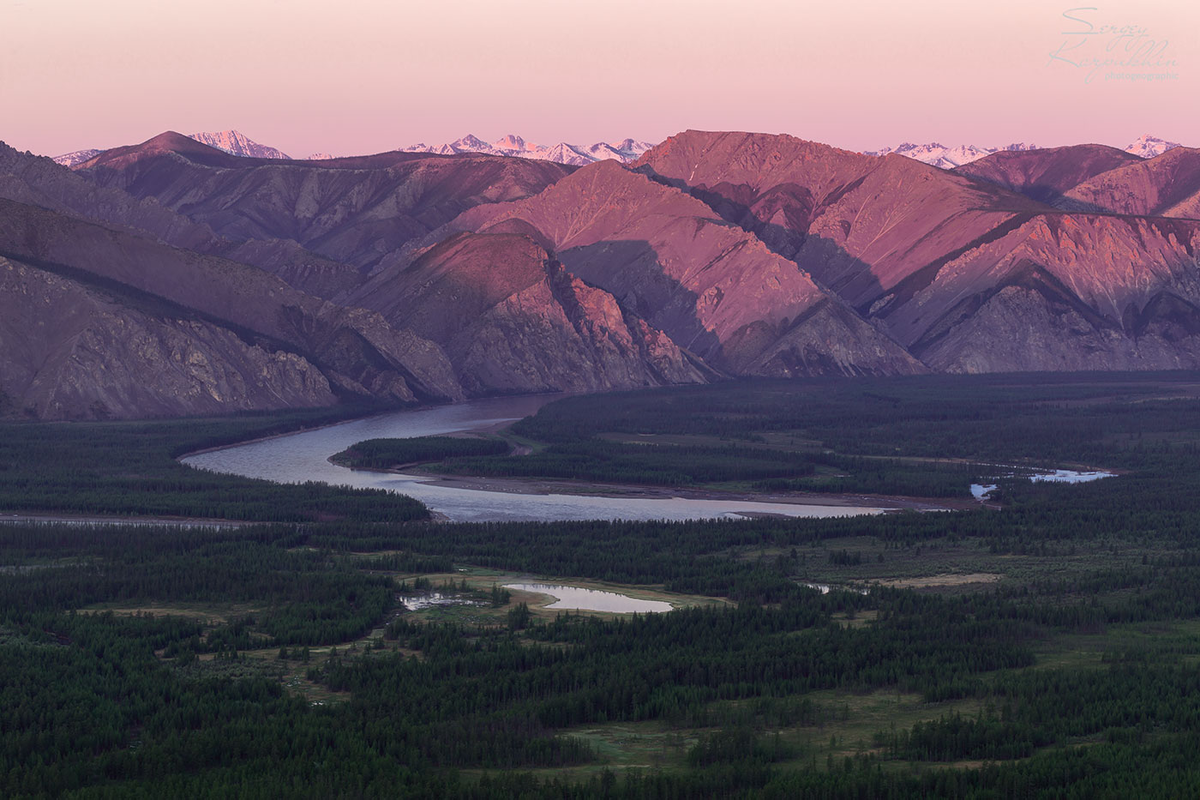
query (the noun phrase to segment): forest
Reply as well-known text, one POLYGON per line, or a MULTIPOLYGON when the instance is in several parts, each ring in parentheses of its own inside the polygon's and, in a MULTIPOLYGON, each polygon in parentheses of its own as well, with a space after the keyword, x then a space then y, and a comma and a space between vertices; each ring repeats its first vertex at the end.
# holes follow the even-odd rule
MULTIPOLYGON (((715 797, 1173 797, 1200 792, 1200 505, 1200 375, 1048 375, 735 383, 559 400, 501 434, 546 447, 607 447, 627 437, 656 438, 670 455, 695 454, 695 480, 711 480, 703 450, 749 453, 730 468, 745 481, 804 480, 805 473, 757 474, 755 465, 833 457, 920 471, 928 466, 968 483, 983 464, 1012 466, 991 503, 958 511, 815 519, 667 522, 445 523, 399 496, 318 486, 288 487, 194 471, 174 461, 182 452, 324 422, 318 415, 127 423, 5 424, 0 442, 0 514, 54 512, 148 518, 144 525, 14 521, 0 525, 0 795, 7 797, 715 797), (670 599, 674 612, 630 615, 559 612, 503 584, 530 575, 670 599), (1079 485, 1029 482, 1024 470, 1057 466, 1103 467, 1117 476, 1079 485), (239 520, 222 528, 170 525, 165 516, 239 520), (413 611, 405 600, 436 592, 451 604, 413 611)), ((517 457, 476 439, 367 450, 380 464, 517 457)))

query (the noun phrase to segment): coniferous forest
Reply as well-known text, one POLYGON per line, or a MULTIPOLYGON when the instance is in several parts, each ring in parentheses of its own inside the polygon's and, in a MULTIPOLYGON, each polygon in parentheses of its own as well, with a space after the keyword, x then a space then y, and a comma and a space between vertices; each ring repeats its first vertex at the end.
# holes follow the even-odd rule
POLYGON ((493 437, 368 444, 356 456, 374 469, 425 461, 438 471, 785 493, 862 493, 953 500, 950 510, 817 519, 763 518, 690 522, 453 523, 434 520, 421 504, 392 494, 313 485, 283 486, 189 469, 174 460, 185 452, 331 421, 328 412, 166 422, 0 423, 0 537, 0 797, 896 797, 1175 797, 1200 795, 1200 402, 1200 374, 1164 373, 741 382, 562 399, 493 437), (504 586, 530 577, 669 601, 677 610, 659 614, 561 612, 547 607, 548 597, 504 586), (1114 476, 1081 484, 1032 482, 1025 476, 1046 468, 1105 469, 1114 476), (973 480, 999 485, 984 502, 969 498, 973 480))

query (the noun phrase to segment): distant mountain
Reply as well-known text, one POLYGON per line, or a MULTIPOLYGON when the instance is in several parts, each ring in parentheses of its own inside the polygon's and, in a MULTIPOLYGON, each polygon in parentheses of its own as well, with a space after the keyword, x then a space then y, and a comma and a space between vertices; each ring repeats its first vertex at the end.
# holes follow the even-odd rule
POLYGON ((980 179, 936 169, 896 155, 875 158, 785 136, 691 131, 672 137, 643 156, 634 168, 687 190, 730 220, 768 242, 934 370, 952 372, 1172 369, 1200 367, 1200 283, 1195 254, 1200 246, 1200 222, 1152 215, 1187 208, 1200 182, 1188 159, 1162 164, 1171 154, 1106 171, 1092 181, 1128 172, 1122 187, 1089 192, 1093 204, 1110 203, 1116 214, 1066 213, 980 179))
MULTIPOLYGON (((362 277, 357 268, 309 252, 295 242, 280 238, 262 238, 251 241, 234 241, 219 237, 207 226, 193 221, 153 199, 139 200, 118 187, 101 187, 87 177, 86 170, 64 168, 47 158, 19 152, 0 143, 0 197, 91 220, 116 228, 140 231, 175 247, 231 259, 267 270, 304 292, 325 298, 332 298, 361 283, 362 277)), ((201 152, 207 151, 218 158, 237 164, 245 160, 208 147, 177 134, 179 142, 201 152)))
POLYGON ((1126 147, 1124 151, 1145 158, 1153 158, 1182 145, 1145 134, 1126 147))
MULTIPOLYGON (((864 154, 881 156, 895 153, 944 169, 952 169, 969 164, 995 153, 1010 152, 1022 152, 1040 149, 1036 145, 1016 143, 1001 147, 981 147, 973 145, 962 145, 950 147, 934 142, 926 144, 904 143, 896 147, 890 147, 874 151, 864 151, 864 154)), ((1182 145, 1146 134, 1124 148, 1124 152, 1146 159, 1153 158, 1182 145)))
POLYGON ((886 148, 876 151, 867 151, 863 154, 881 156, 894 153, 944 169, 950 169, 970 163, 993 153, 999 152, 1035 150, 1038 146, 1022 143, 1016 143, 1001 147, 980 147, 973 145, 962 145, 950 147, 935 142, 926 144, 904 143, 894 148, 886 148))
POLYGON ((122 189, 141 199, 153 198, 232 241, 289 239, 322 256, 369 271, 388 255, 477 204, 514 200, 536 194, 571 171, 570 167, 546 162, 514 160, 474 154, 455 158, 434 158, 424 154, 396 152, 365 156, 283 164, 274 161, 236 157, 170 131, 138 145, 113 149, 86 163, 78 170, 98 185, 122 189))
POLYGON ((1025 195, 1035 200, 1057 206, 1065 194, 1080 184, 1106 172, 1135 163, 1142 163, 1142 159, 1131 153, 1103 145, 1087 144, 1037 150, 997 152, 955 169, 956 173, 981 179, 1025 195))
POLYGON ((188 137, 233 155, 256 158, 279 159, 289 160, 291 157, 278 149, 255 142, 236 130, 215 132, 203 132, 190 134, 188 137))
POLYGON ((1176 147, 1154 158, 1140 160, 1100 174, 1073 187, 1058 205, 1065 209, 1143 216, 1200 219, 1200 149, 1176 147))
POLYGON ((612 294, 625 307, 715 368, 736 374, 784 377, 812 375, 912 374, 925 368, 790 261, 769 249, 760 239, 720 218, 709 206, 675 187, 667 186, 608 160, 581 168, 533 197, 515 202, 474 207, 448 226, 488 234, 522 234, 556 255, 566 269, 589 284, 612 294))
POLYGON ((1017 153, 997 153, 955 169, 955 173, 981 179, 1066 211, 1117 214, 1131 216, 1200 219, 1200 150, 1179 146, 1149 158, 1102 145, 1088 144, 1017 153))
POLYGON ((1099 144, 1035 150, 1019 144, 974 159, 980 149, 905 146, 875 157, 789 136, 689 130, 655 146, 627 165, 638 141, 540 147, 512 134, 492 144, 473 137, 412 152, 290 162, 234 155, 174 132, 101 153, 72 169, 0 146, 0 406, 50 418, 195 414, 225 410, 323 405, 358 396, 393 401, 435 401, 513 392, 580 391, 707 381, 735 375, 779 376, 1200 368, 1200 150, 1177 146, 1150 159, 1099 144), (972 162, 948 170, 904 156, 903 152, 945 164, 971 156, 972 162))
POLYGON ((97 149, 85 149, 68 153, 53 157, 53 160, 57 163, 67 167, 73 167, 92 159, 104 151, 97 149))
POLYGON ((355 158, 283 164, 267 159, 238 157, 170 131, 141 144, 108 150, 71 172, 47 159, 0 148, 0 388, 6 407, 44 418, 168 416, 248 409, 328 405, 353 396, 389 401, 453 401, 468 396, 534 391, 587 391, 710 380, 715 372, 603 290, 584 282, 526 236, 468 236, 422 254, 413 269, 398 273, 377 261, 474 205, 525 198, 575 170, 562 164, 478 155, 451 158, 396 152, 355 158), (381 276, 353 299, 313 295, 289 285, 301 240, 319 250, 342 253, 381 276), (262 268, 209 254, 229 251, 232 258, 259 257, 262 268), (289 255, 278 237, 293 239, 289 255))
POLYGON ((604 160, 612 160, 624 163, 631 163, 654 145, 650 143, 629 138, 620 142, 612 143, 601 142, 589 145, 579 145, 562 142, 549 146, 530 143, 518 135, 510 134, 493 143, 486 142, 473 135, 469 135, 448 144, 429 145, 420 143, 403 148, 403 152, 416 152, 446 155, 469 153, 476 153, 552 161, 573 166, 582 166, 604 160))

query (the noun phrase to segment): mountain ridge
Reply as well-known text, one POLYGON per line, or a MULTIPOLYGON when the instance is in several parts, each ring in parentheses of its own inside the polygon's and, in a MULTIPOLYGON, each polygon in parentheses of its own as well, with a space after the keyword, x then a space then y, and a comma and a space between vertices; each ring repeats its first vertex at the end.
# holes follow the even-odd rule
MULTIPOLYGON (((396 402, 438 402, 524 391, 591 391, 758 376, 901 374, 944 372, 1200 368, 1200 151, 1174 146, 1150 158, 1099 145, 1001 150, 949 170, 895 153, 872 156, 786 135, 689 129, 631 160, 604 156, 580 166, 494 153, 532 147, 516 134, 492 144, 464 136, 451 154, 400 151, 317 161, 236 155, 173 132, 97 154, 72 169, 0 146, 0 252, 11 297, 34 298, 8 310, 21 325, 3 329, 7 406, 58 418, 188 413, 332 403, 351 396, 396 402), (48 337, 42 345, 27 332, 54 323, 72 318, 76 339, 48 337), (156 384, 153 359, 170 359, 173 366, 156 384)), ((638 142, 606 144, 632 153, 638 142)))
POLYGON ((414 144, 400 149, 406 152, 424 152, 445 155, 476 153, 552 161, 573 166, 582 166, 604 160, 612 160, 629 164, 654 145, 650 143, 628 138, 616 143, 598 142, 588 145, 580 145, 563 142, 552 145, 540 145, 529 142, 516 134, 509 134, 493 143, 486 142, 473 135, 469 134, 453 142, 438 145, 414 144))
MULTIPOLYGON (((862 152, 866 155, 880 156, 895 153, 944 169, 950 170, 970 164, 997 153, 1018 152, 1046 149, 1033 144, 1017 143, 993 147, 965 144, 948 147, 937 142, 922 144, 906 142, 897 146, 862 152)), ((1123 151, 1139 158, 1150 159, 1182 145, 1168 141, 1149 134, 1145 134, 1125 147, 1123 151)))

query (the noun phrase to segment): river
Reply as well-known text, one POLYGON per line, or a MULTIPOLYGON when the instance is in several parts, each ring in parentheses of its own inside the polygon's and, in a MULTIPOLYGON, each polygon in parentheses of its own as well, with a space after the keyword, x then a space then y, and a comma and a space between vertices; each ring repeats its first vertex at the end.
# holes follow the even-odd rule
POLYGON ((286 483, 314 481, 360 488, 377 488, 412 496, 451 521, 546 521, 603 519, 650 520, 685 520, 744 517, 748 515, 767 514, 794 517, 834 517, 882 513, 887 508, 819 505, 685 498, 632 498, 486 491, 437 484, 428 476, 352 470, 332 464, 327 458, 362 440, 377 438, 402 438, 437 435, 487 429, 525 417, 558 396, 527 396, 474 401, 458 404, 390 413, 186 456, 182 462, 196 468, 286 483))

